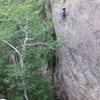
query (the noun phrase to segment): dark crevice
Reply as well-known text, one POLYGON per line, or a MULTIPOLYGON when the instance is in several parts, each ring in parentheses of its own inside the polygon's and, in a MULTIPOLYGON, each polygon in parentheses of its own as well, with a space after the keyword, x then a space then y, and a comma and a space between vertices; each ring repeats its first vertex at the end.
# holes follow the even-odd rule
MULTIPOLYGON (((61 66, 61 55, 56 53, 55 54, 53 60, 52 67, 53 65, 52 72, 52 84, 54 87, 54 99, 57 100, 69 100, 68 95, 64 92, 66 92, 64 89, 65 84, 64 86, 64 80, 62 74, 60 72, 59 66, 61 66), (59 55, 59 56, 58 57, 58 55, 59 55), (60 76, 62 77, 59 77, 60 76)), ((60 52, 59 50, 58 52, 60 52)))

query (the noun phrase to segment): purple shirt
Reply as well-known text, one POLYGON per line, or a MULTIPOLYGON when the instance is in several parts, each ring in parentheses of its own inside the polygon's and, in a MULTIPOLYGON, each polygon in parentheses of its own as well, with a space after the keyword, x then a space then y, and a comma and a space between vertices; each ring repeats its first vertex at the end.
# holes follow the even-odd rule
POLYGON ((62 10, 62 15, 65 15, 65 10, 62 10))
POLYGON ((64 16, 66 15, 66 9, 64 10, 62 10, 61 15, 64 16))

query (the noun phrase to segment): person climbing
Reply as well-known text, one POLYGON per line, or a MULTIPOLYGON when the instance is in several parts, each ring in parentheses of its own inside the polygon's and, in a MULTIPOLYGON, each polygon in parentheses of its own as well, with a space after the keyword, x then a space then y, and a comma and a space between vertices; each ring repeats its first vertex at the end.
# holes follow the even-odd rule
POLYGON ((66 14, 66 8, 62 8, 61 15, 61 17, 60 24, 64 18, 65 20, 66 14))

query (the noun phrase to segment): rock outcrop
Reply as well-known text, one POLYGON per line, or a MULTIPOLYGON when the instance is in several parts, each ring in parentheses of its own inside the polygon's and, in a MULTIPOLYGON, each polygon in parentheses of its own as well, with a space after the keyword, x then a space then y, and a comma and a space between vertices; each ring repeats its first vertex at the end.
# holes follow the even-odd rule
POLYGON ((54 81, 56 86, 57 100, 100 100, 100 0, 54 0, 51 5, 52 9, 52 20, 53 20, 56 33, 58 41, 64 41, 65 45, 60 48, 59 49, 56 54, 56 67, 54 73, 54 81), (60 22, 59 24, 60 18, 61 20, 60 12, 63 6, 64 7, 68 10, 68 13, 66 17, 61 24, 60 22), (63 34, 64 38, 63 40, 60 38, 63 34))

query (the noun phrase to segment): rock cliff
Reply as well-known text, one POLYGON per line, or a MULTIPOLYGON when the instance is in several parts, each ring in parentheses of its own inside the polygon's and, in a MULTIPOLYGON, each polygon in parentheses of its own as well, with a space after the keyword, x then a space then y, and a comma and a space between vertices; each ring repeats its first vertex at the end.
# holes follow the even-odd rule
POLYGON ((63 46, 57 50, 56 57, 56 65, 54 73, 54 80, 56 87, 57 100, 100 100, 100 0, 53 0, 52 2, 51 0, 52 16, 52 20, 53 20, 56 33, 58 41, 64 41, 65 45, 63 46), (61 24, 59 22, 61 18, 60 13, 62 7, 64 7, 66 8, 68 12, 66 17, 61 24), (60 38, 63 34, 64 38, 63 40, 60 38))

